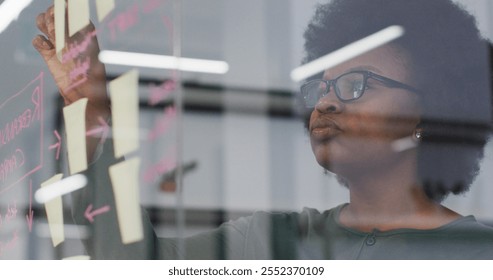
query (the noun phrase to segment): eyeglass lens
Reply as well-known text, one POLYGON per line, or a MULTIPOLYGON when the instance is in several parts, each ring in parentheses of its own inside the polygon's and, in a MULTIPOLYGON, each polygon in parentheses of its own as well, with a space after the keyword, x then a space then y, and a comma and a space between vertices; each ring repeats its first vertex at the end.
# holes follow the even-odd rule
MULTIPOLYGON (((348 101, 359 98, 363 94, 365 83, 365 75, 362 73, 348 73, 339 77, 335 81, 335 89, 337 97, 344 101, 348 101)), ((308 83, 303 86, 302 90, 304 97, 306 107, 313 108, 318 103, 319 99, 326 95, 329 91, 330 82, 317 80, 308 83)))

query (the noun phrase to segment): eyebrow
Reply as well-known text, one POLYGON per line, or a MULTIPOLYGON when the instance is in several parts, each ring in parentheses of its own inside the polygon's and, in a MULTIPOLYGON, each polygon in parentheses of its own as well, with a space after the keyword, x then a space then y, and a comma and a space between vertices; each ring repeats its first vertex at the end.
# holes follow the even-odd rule
MULTIPOLYGON (((369 65, 363 65, 359 66, 348 69, 342 73, 336 76, 335 77, 354 71, 371 71, 381 75, 383 75, 383 72, 379 69, 373 66, 369 65)), ((323 79, 327 79, 325 75, 323 75, 323 79)))
POLYGON ((379 74, 383 74, 383 72, 379 69, 373 66, 369 65, 364 65, 360 66, 348 69, 345 73, 347 73, 353 71, 371 71, 375 72, 379 74))

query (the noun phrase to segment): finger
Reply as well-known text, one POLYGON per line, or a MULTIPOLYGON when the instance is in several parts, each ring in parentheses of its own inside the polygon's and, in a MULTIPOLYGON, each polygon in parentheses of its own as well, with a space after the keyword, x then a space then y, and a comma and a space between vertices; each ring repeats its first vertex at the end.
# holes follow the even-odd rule
POLYGON ((45 37, 41 35, 39 35, 34 38, 33 37, 32 44, 33 46, 38 52, 46 63, 49 63, 56 55, 56 53, 54 45, 45 37))
POLYGON ((49 50, 53 50, 55 47, 51 41, 50 41, 45 37, 41 35, 37 35, 32 41, 32 44, 35 48, 37 50, 40 52, 49 50))
POLYGON ((38 28, 44 35, 48 36, 48 31, 46 25, 45 19, 45 15, 44 13, 40 13, 37 17, 36 20, 36 24, 38 28))
MULTIPOLYGON (((55 11, 55 7, 56 6, 52 5, 47 10, 45 14, 45 20, 47 27, 48 37, 53 43, 56 38, 56 26, 55 11)), ((64 36, 65 38, 69 38, 68 22, 68 5, 66 0, 65 2, 64 23, 65 24, 59 27, 63 28, 64 36)))
POLYGON ((54 11, 53 6, 51 6, 44 15, 44 19, 46 27, 46 34, 50 40, 55 41, 55 28, 54 11))

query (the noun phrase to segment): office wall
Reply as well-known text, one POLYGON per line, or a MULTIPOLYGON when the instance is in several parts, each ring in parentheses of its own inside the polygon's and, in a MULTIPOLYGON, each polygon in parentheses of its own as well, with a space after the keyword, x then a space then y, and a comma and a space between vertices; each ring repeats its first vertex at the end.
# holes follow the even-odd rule
MULTIPOLYGON (((293 113, 293 96, 300 86, 290 78, 290 71, 300 65, 303 54, 303 32, 318 0, 254 0, 248 1, 226 0, 187 0, 183 1, 119 0, 104 21, 97 20, 95 1, 90 1, 91 18, 95 24, 101 49, 137 52, 225 61, 229 64, 229 72, 220 74, 139 67, 139 149, 127 157, 141 159, 138 202, 155 216, 154 225, 159 236, 172 236, 178 232, 188 235, 215 227, 219 222, 249 214, 256 210, 277 211, 301 211, 304 206, 324 210, 348 201, 349 195, 345 187, 341 186, 333 175, 325 174, 313 157, 308 136, 302 123, 293 113), (152 94, 157 93, 183 98, 183 111, 166 111, 174 106, 164 102, 151 104, 152 94), (184 170, 182 180, 176 180, 179 190, 162 186, 161 179, 175 171, 175 164, 191 167, 184 170), (185 229, 178 229, 180 216, 179 211, 185 213, 184 221, 185 229), (176 86, 173 90, 164 89, 167 82, 176 86), (171 165, 161 169, 164 160, 171 165)), ((70 209, 72 203, 70 195, 63 195, 64 241, 54 246, 45 205, 34 198, 42 183, 60 172, 65 178, 70 176, 66 132, 59 93, 54 80, 42 59, 30 43, 38 32, 34 23, 37 14, 46 10, 54 1, 34 0, 0 36, 1 85, 2 89, 0 110, 3 132, 7 131, 7 125, 30 109, 31 123, 0 150, 2 158, 26 162, 13 171, 8 171, 5 162, 0 173, 0 259, 57 259, 86 254, 81 242, 88 234, 83 227, 77 227, 71 218, 70 209)), ((444 204, 461 213, 472 214, 485 223, 493 223, 493 210, 490 203, 493 160, 493 145, 489 143, 480 173, 468 194, 447 199, 444 204)), ((493 37, 491 12, 493 8, 491 1, 458 1, 477 16, 479 26, 486 38, 493 37)), ((107 64, 108 82, 118 78, 136 67, 107 64)))

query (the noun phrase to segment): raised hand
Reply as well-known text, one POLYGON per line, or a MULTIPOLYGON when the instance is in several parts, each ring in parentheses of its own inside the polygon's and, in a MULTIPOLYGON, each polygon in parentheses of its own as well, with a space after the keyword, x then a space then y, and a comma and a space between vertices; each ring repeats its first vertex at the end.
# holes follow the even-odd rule
MULTIPOLYGON (((36 20, 37 27, 44 35, 38 35, 33 39, 32 43, 35 48, 40 54, 46 63, 56 83, 65 104, 69 105, 82 98, 87 98, 88 102, 86 114, 86 126, 87 130, 97 127, 101 125, 100 119, 108 120, 110 115, 110 108, 106 88, 106 76, 104 64, 101 63, 98 58, 99 50, 96 34, 96 30, 92 24, 70 37, 65 31, 65 46, 61 54, 61 60, 57 57, 56 48, 54 6, 50 6, 44 13, 39 14, 36 20)), ((87 144, 88 157, 90 159, 100 140, 96 137, 88 137, 87 144)))

